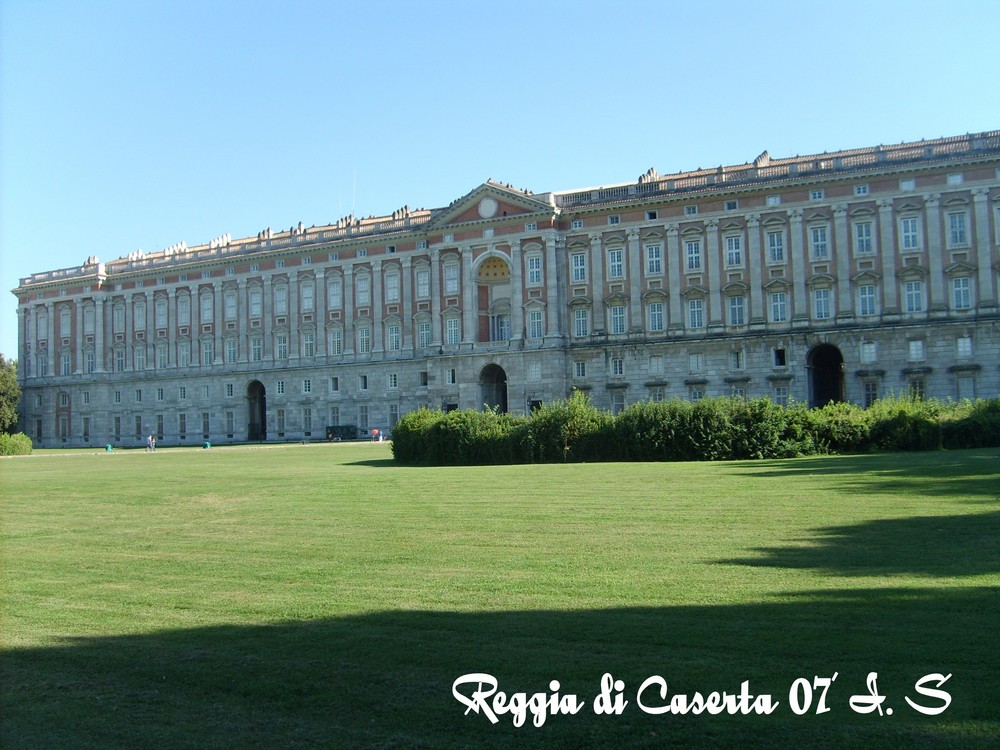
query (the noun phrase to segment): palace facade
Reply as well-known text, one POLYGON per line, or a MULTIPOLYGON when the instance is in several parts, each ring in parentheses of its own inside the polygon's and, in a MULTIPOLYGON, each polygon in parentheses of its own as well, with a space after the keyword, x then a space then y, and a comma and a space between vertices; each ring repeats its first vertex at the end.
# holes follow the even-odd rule
POLYGON ((600 407, 616 411, 635 401, 728 395, 820 404, 839 399, 865 404, 892 392, 956 399, 1000 395, 1000 130, 978 134, 780 159, 764 153, 749 163, 661 176, 652 169, 631 183, 539 194, 489 180, 443 209, 398 210, 389 216, 358 218, 237 239, 224 235, 204 245, 171 248, 41 273, 22 279, 17 289, 22 427, 39 446, 141 445, 152 432, 163 445, 325 439, 330 426, 345 437, 393 427, 400 415, 424 405, 448 409, 493 407, 519 414, 580 388, 600 407))

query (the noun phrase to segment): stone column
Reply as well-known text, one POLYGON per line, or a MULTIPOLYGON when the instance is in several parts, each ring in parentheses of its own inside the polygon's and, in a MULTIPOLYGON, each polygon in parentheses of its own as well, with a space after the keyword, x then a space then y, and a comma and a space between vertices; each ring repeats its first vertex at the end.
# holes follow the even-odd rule
POLYGON ((273 338, 273 283, 271 275, 263 277, 262 294, 262 341, 264 350, 262 354, 262 362, 268 361, 273 363, 275 350, 273 338))
POLYGON ((383 316, 382 281, 382 263, 377 260, 371 262, 372 280, 371 288, 372 302, 372 353, 383 353, 383 316))
POLYGON ((994 310, 998 304, 996 291, 993 286, 993 281, 991 257, 991 238, 989 215, 990 207, 988 201, 989 189, 985 187, 978 187, 973 189, 974 211, 974 232, 976 247, 976 262, 978 269, 978 280, 976 300, 977 308, 981 310, 994 310))
POLYGON ((682 255, 679 240, 679 224, 673 223, 666 226, 666 242, 664 267, 668 275, 669 297, 669 311, 670 317, 668 330, 675 331, 683 331, 684 323, 680 283, 684 273, 686 260, 682 255))
POLYGON ((748 239, 747 261, 750 275, 749 293, 750 297, 750 312, 749 322, 751 326, 762 327, 766 324, 764 312, 764 294, 762 278, 762 269, 764 265, 761 249, 760 222, 760 214, 753 213, 746 216, 747 235, 748 239))
POLYGON ((852 302, 852 287, 850 281, 851 272, 848 234, 847 211, 847 204, 839 203, 833 206, 834 219, 833 234, 833 250, 835 254, 837 286, 837 304, 836 321, 849 322, 854 318, 854 308, 852 302))
POLYGON ((940 196, 936 194, 927 194, 925 198, 925 213, 927 229, 927 243, 929 274, 929 312, 946 313, 948 307, 946 292, 944 272, 944 254, 943 241, 941 235, 941 221, 940 196))
POLYGON ((315 345, 315 357, 325 359, 327 352, 326 326, 329 318, 327 303, 327 294, 325 270, 321 268, 316 271, 314 297, 315 345))
POLYGON ((84 327, 83 322, 84 316, 85 302, 84 298, 77 298, 74 302, 74 313, 76 322, 75 329, 74 354, 74 360, 73 375, 79 375, 84 372, 84 327))
POLYGON ((405 352, 413 350, 413 298, 412 259, 409 255, 401 258, 401 294, 402 298, 400 307, 401 313, 401 349, 405 352))
POLYGON ((895 238, 893 199, 882 199, 877 202, 879 213, 879 244, 878 251, 881 257, 882 281, 882 315, 896 316, 900 314, 900 308, 898 298, 898 287, 896 275, 896 261, 898 256, 895 238))
POLYGON ((300 344, 298 331, 301 314, 298 289, 299 285, 299 277, 297 272, 289 272, 288 277, 289 291, 288 295, 289 321, 289 365, 293 366, 293 360, 298 360, 300 355, 300 344))
POLYGON ((627 242, 629 282, 628 286, 629 294, 629 330, 640 331, 644 329, 644 320, 642 306, 642 283, 643 279, 641 249, 639 243, 639 229, 630 227, 626 232, 627 242))
MULTIPOLYGON (((520 240, 514 240, 510 242, 511 262, 511 317, 512 339, 521 341, 524 337, 524 297, 523 258, 520 240)), ((552 269, 546 267, 544 270, 546 281, 552 269)))
POLYGON ((789 212, 789 256, 793 266, 793 292, 791 301, 793 326, 796 322, 809 323, 809 300, 807 295, 806 284, 807 251, 804 245, 802 231, 803 215, 801 209, 795 209, 789 212))
POLYGON ((23 309, 24 321, 24 326, 20 334, 23 338, 21 350, 22 354, 19 358, 20 365, 19 369, 23 378, 33 377, 37 373, 34 360, 37 355, 37 317, 34 313, 34 307, 27 303, 23 309))
POLYGON ((472 251, 472 247, 467 245, 460 248, 461 256, 461 267, 460 271, 462 307, 463 312, 462 331, 462 343, 471 344, 476 340, 478 317, 476 309, 478 298, 472 251))
POLYGON ((591 245, 590 264, 592 270, 593 328, 594 333, 599 331, 603 332, 607 330, 606 311, 604 305, 605 290, 604 283, 604 261, 602 245, 602 234, 594 232, 589 235, 591 245))
POLYGON ((442 321, 441 296, 442 286, 440 276, 440 252, 439 248, 432 248, 430 252, 431 265, 430 280, 432 331, 431 346, 440 347, 442 343, 442 321))
POLYGON ((105 368, 104 361, 105 361, 104 326, 105 326, 104 315, 105 300, 103 296, 99 294, 94 296, 95 308, 95 372, 104 372, 105 368))
POLYGON ((545 238, 545 258, 544 265, 546 296, 546 330, 545 339, 557 339, 561 338, 559 289, 557 267, 557 237, 553 234, 545 238))
POLYGON ((238 352, 237 363, 244 364, 249 362, 249 350, 250 346, 249 341, 248 327, 249 313, 249 303, 247 289, 247 282, 246 278, 240 278, 237 282, 238 352))
POLYGON ((344 306, 343 331, 343 355, 353 354, 355 349, 354 330, 354 302, 355 298, 354 279, 354 270, 352 265, 344 266, 342 297, 344 306))
POLYGON ((705 260, 708 265, 708 279, 709 305, 707 325, 709 329, 723 327, 724 323, 722 307, 722 296, 721 267, 724 261, 720 244, 719 223, 717 219, 711 219, 706 222, 706 245, 705 260))

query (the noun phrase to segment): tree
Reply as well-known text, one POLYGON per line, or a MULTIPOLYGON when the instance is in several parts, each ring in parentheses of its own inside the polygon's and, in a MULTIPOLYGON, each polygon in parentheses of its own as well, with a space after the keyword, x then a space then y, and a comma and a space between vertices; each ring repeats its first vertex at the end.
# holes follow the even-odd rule
POLYGON ((16 429, 18 421, 18 408, 21 392, 17 377, 17 360, 8 360, 0 353, 0 432, 9 433, 16 429))

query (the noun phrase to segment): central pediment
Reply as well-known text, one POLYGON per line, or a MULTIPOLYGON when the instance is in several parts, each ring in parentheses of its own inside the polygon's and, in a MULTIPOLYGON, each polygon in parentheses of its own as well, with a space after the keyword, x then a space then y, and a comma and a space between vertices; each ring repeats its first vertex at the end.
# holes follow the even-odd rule
POLYGON ((453 202, 447 207, 438 210, 426 224, 424 229, 442 229, 448 227, 495 221, 517 216, 528 216, 551 217, 556 211, 555 207, 546 200, 540 200, 528 191, 521 190, 489 180, 453 202))

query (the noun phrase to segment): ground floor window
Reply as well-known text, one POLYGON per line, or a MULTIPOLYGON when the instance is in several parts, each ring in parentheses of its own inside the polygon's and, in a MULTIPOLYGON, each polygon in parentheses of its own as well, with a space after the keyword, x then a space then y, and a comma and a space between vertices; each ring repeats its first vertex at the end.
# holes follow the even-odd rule
POLYGON ((863 386, 863 404, 866 408, 870 406, 878 399, 879 393, 878 381, 864 381, 863 386))

